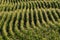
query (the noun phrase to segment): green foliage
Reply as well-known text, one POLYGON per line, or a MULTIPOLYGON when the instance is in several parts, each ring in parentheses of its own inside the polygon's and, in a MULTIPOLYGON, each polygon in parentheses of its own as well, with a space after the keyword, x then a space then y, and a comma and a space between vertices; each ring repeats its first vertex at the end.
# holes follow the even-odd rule
POLYGON ((60 0, 59 1, 57 0, 0 0, 0 40, 60 40, 60 1, 59 3, 60 0))

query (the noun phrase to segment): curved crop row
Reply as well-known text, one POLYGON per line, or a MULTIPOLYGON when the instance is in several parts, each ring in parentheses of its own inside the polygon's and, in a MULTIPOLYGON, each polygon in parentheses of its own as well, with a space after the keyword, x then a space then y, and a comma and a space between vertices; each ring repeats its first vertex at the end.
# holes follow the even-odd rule
POLYGON ((2 38, 1 39, 3 38, 4 40, 31 40, 34 39, 34 40, 39 40, 40 38, 41 40, 47 39, 48 40, 52 39, 48 37, 46 37, 50 35, 50 31, 52 33, 51 35, 54 35, 49 37, 54 37, 54 38, 52 38, 53 40, 58 40, 60 36, 60 35, 57 35, 57 34, 59 34, 59 31, 58 31, 59 29, 58 28, 60 27, 60 12, 59 12, 60 9, 36 9, 35 7, 34 9, 27 9, 25 8, 14 12, 7 12, 5 13, 4 11, 3 13, 0 14, 1 15, 4 13, 4 15, 3 16, 1 16, 2 18, 0 19, 0 29, 1 29, 1 35, 2 35, 2 38), (58 33, 53 33, 57 31, 58 33), (43 33, 44 31, 45 33, 43 33), (55 36, 56 34, 57 36, 55 36), (58 38, 56 38, 58 36, 58 38), (55 35, 52 34, 55 34, 55 35), (46 32, 48 32, 46 33, 46 32), (47 35, 47 34, 49 34, 47 35), (40 36, 42 36, 40 37, 40 36), (58 27, 57 26, 58 26, 58 27), (47 31, 48 30, 48 31, 47 31), (56 31, 55 30, 56 30, 56 31), (45 32, 46 31, 46 32, 45 32), (55 37, 54 36, 55 36, 55 37), (45 38, 44 38, 45 37, 45 38))
POLYGON ((3 2, 7 3, 11 3, 22 2, 34 1, 60 1, 60 0, 0 0, 0 3, 5 3, 3 2))
POLYGON ((10 3, 5 3, 0 5, 0 11, 14 11, 20 9, 25 9, 23 8, 29 9, 27 8, 31 9, 32 7, 32 9, 37 8, 45 8, 43 9, 48 8, 56 8, 60 9, 60 2, 50 2, 40 1, 42 2, 38 1, 34 1, 36 2, 19 2, 21 3, 17 2, 19 3, 13 3, 15 4, 12 3, 8 4, 10 3))

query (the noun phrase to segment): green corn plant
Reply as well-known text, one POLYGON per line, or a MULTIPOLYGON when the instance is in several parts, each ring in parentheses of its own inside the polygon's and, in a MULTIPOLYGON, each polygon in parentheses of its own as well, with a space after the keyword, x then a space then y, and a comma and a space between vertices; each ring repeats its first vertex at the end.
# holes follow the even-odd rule
POLYGON ((45 10, 47 11, 44 10, 46 18, 47 22, 47 24, 51 25, 51 23, 54 25, 49 19, 48 15, 49 11, 50 10, 45 10))
POLYGON ((18 28, 19 25, 18 25, 20 13, 17 13, 17 18, 15 22, 15 25, 14 30, 17 35, 17 37, 18 35, 20 40, 21 38, 20 37, 24 34, 21 32, 20 31, 18 28))
POLYGON ((15 34, 12 30, 13 24, 12 25, 13 21, 10 21, 9 26, 9 30, 10 36, 14 39, 15 39, 14 36, 15 38, 15 34))
POLYGON ((3 26, 2 31, 3 33, 6 33, 4 35, 2 34, 5 37, 6 36, 6 38, 4 39, 9 40, 7 36, 8 35, 7 33, 6 30, 8 30, 7 28, 8 28, 8 23, 9 23, 11 15, 8 15, 7 20, 5 21, 4 26, 3 26), (7 27, 7 28, 6 28, 7 27))
POLYGON ((41 11, 43 10, 40 10, 40 14, 42 22, 42 24, 46 25, 44 24, 46 24, 43 18, 42 12, 41 11))
POLYGON ((38 27, 35 26, 34 19, 34 12, 31 8, 31 26, 35 31, 38 30, 38 27))
POLYGON ((54 14, 56 16, 56 20, 57 20, 56 25, 60 26, 60 23, 58 21, 59 21, 59 18, 56 12, 55 12, 55 10, 54 10, 54 14), (57 23, 58 22, 58 23, 57 23))
POLYGON ((7 37, 6 27, 7 25, 5 21, 3 28, 2 27, 2 32, 3 34, 2 35, 4 36, 5 40, 9 40, 8 35, 7 37))
POLYGON ((34 12, 35 10, 36 21, 37 23, 35 24, 39 27, 41 27, 41 25, 39 21, 38 12, 35 8, 34 12))
POLYGON ((14 24, 13 26, 14 19, 16 15, 17 14, 10 13, 13 14, 12 18, 9 24, 9 30, 10 36, 14 39, 15 39, 14 36, 15 38, 15 33, 13 32, 13 28, 14 24))
POLYGON ((31 29, 29 22, 29 9, 27 9, 26 18, 26 25, 27 29, 31 29))
POLYGON ((20 29, 24 32, 25 32, 24 23, 24 14, 26 9, 24 9, 23 12, 22 16, 21 23, 20 29))
POLYGON ((35 28, 33 16, 33 10, 31 8, 31 19, 32 23, 31 21, 32 27, 33 28, 35 28))
POLYGON ((7 14, 4 14, 0 22, 0 23, 1 28, 6 20, 7 14))
POLYGON ((44 20, 46 24, 45 23, 46 27, 50 27, 49 26, 47 22, 49 22, 49 21, 47 17, 46 11, 44 10, 42 11, 43 19, 44 20))

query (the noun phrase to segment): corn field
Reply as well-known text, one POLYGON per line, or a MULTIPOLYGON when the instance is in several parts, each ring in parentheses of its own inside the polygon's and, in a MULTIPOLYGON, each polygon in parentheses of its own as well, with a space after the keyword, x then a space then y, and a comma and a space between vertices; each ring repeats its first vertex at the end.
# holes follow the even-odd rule
POLYGON ((0 0, 0 40, 60 40, 60 0, 0 0))

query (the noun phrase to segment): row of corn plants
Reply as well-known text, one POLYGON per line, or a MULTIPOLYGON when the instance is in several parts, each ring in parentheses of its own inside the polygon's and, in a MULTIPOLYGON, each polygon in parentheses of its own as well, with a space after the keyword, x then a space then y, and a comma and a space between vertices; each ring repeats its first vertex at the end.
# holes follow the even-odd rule
POLYGON ((14 11, 7 12, 3 11, 0 13, 0 18, 1 16, 0 21, 0 39, 3 40, 1 39, 6 40, 41 40, 39 39, 44 40, 52 40, 50 39, 55 40, 59 40, 60 38, 59 32, 60 33, 59 31, 60 29, 59 30, 60 26, 60 10, 59 12, 60 9, 51 9, 53 8, 49 9, 45 9, 41 8, 42 9, 37 8, 36 10, 36 8, 32 9, 31 7, 31 9, 27 8, 29 9, 23 8, 25 9, 22 9, 14 11), (53 37, 53 38, 52 39, 52 37, 53 37))
POLYGON ((6 2, 9 3, 21 2, 25 2, 32 1, 60 1, 60 0, 0 0, 1 3, 5 2, 6 4, 6 2))
POLYGON ((14 11, 20 9, 25 9, 23 8, 29 9, 27 8, 31 9, 32 7, 32 9, 37 8, 45 8, 43 9, 48 8, 46 9, 51 8, 56 8, 60 9, 60 2, 52 2, 54 1, 50 2, 40 1, 34 1, 36 2, 32 1, 34 2, 24 2, 12 3, 1 3, 0 6, 0 11, 14 11))

